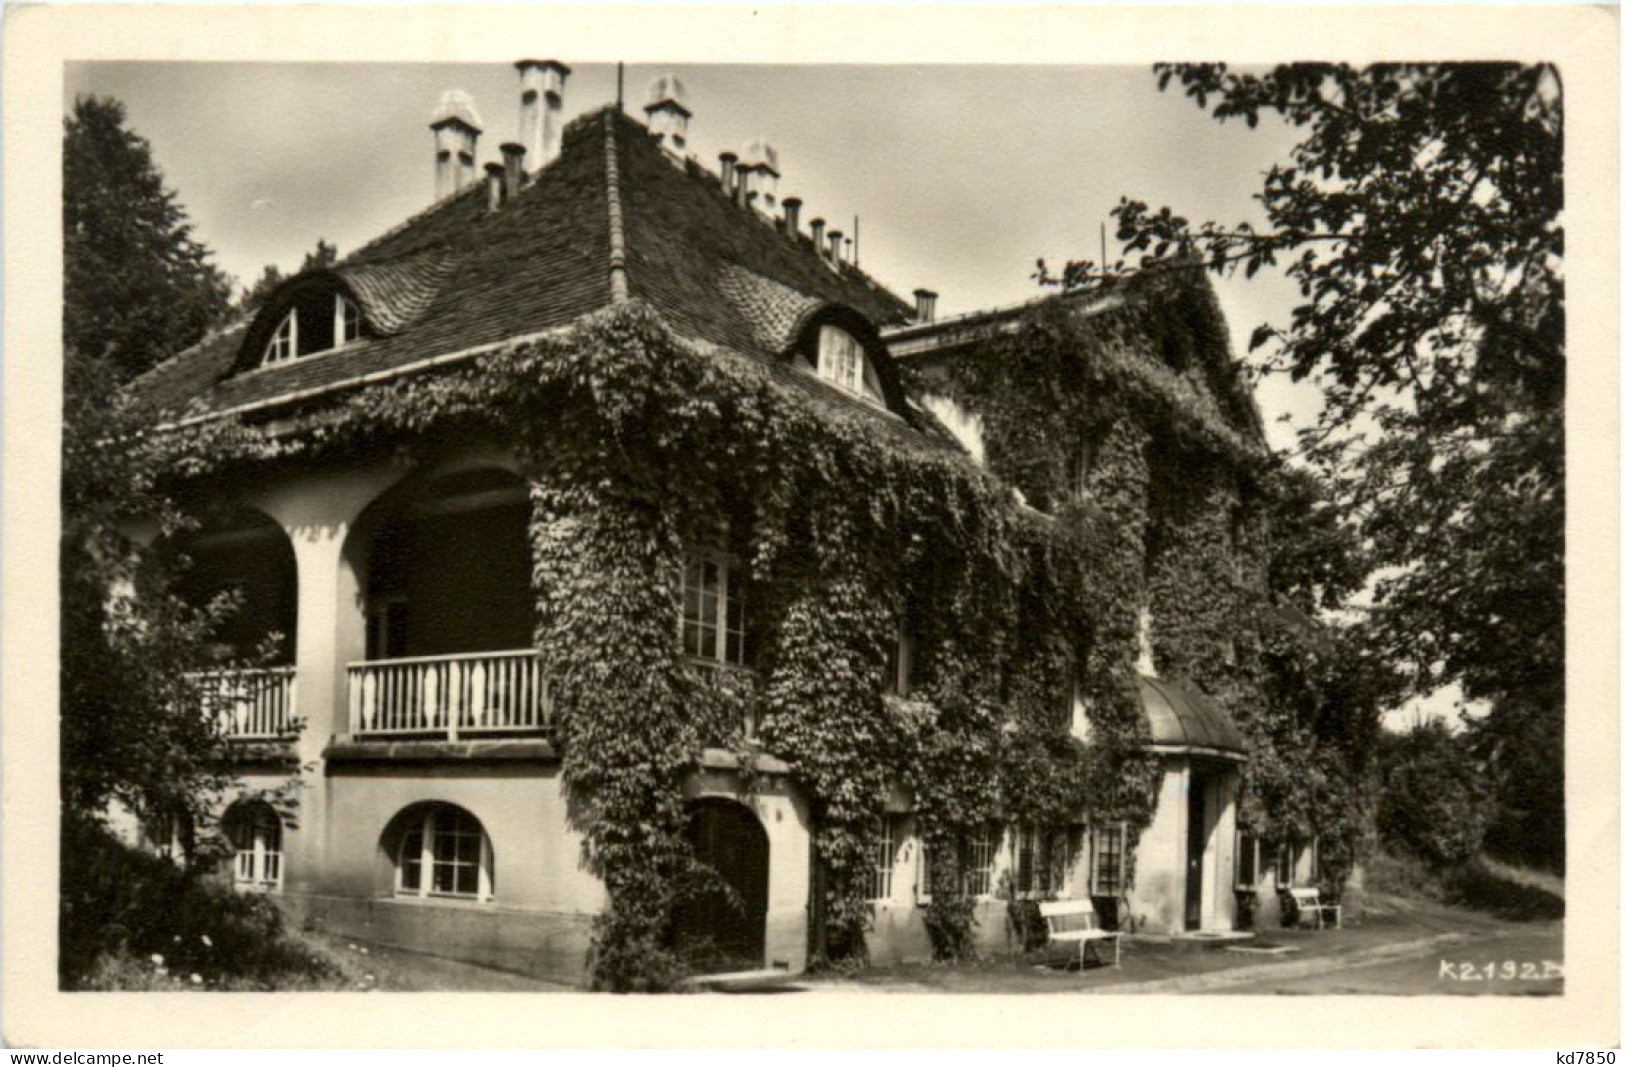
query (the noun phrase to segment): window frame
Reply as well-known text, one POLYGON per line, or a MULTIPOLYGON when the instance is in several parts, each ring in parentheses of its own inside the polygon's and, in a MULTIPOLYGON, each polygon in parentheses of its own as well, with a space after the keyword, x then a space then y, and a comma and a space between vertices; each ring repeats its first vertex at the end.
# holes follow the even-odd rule
POLYGON ((284 828, 280 816, 270 807, 261 803, 253 803, 241 809, 228 828, 228 835, 233 851, 233 885, 240 892, 278 892, 282 891, 285 860, 283 845, 284 828), (247 831, 248 843, 245 849, 241 835, 247 831))
POLYGON ((1089 886, 1091 896, 1120 898, 1127 889, 1127 864, 1128 842, 1125 824, 1119 822, 1092 826, 1090 835, 1091 849, 1089 886), (1109 886, 1102 873, 1103 861, 1109 857, 1114 861, 1109 886), (1115 848, 1110 849, 1106 847, 1107 842, 1115 843, 1115 848))
POLYGON ((487 903, 494 899, 494 869, 489 835, 478 818, 464 809, 451 805, 429 805, 401 827, 394 863, 394 895, 397 899, 452 900, 487 903), (477 859, 471 863, 462 859, 454 845, 451 860, 439 858, 441 838, 470 836, 465 829, 444 829, 441 820, 448 816, 464 819, 471 823, 478 836, 477 859), (475 893, 467 893, 456 890, 459 870, 469 866, 477 866, 475 893), (453 890, 434 889, 438 867, 450 866, 453 890), (409 863, 417 864, 416 886, 407 885, 406 873, 409 863), (413 861, 407 852, 415 836, 418 840, 417 858, 413 861))
POLYGON ((290 362, 298 358, 298 307, 290 307, 286 309, 262 352, 261 366, 275 366, 290 362))
POLYGON ((748 668, 750 661, 750 652, 747 611, 750 600, 745 570, 734 555, 720 548, 707 546, 690 549, 685 555, 680 579, 677 630, 679 645, 684 655, 696 662, 723 667, 748 668), (717 567, 715 620, 707 624, 705 610, 705 568, 708 564, 717 567), (689 591, 694 587, 699 608, 697 615, 691 617, 689 611, 689 591), (712 630, 713 651, 708 655, 704 650, 705 632, 712 630), (697 588, 690 585, 690 576, 696 564, 700 569, 700 583, 697 588), (729 638, 737 638, 737 656, 729 656, 729 638), (695 648, 689 648, 690 623, 696 628, 695 648), (731 616, 735 605, 738 609, 737 626, 731 616))
POLYGON ((820 379, 854 397, 883 408, 887 406, 883 388, 866 346, 856 333, 835 322, 825 322, 817 326, 815 372, 820 379))
POLYGON ((362 339, 364 318, 360 304, 342 290, 333 290, 331 303, 332 343, 326 347, 307 350, 301 349, 299 323, 300 313, 311 314, 318 298, 307 295, 303 300, 296 296, 284 305, 281 317, 261 352, 259 367, 278 366, 311 356, 341 349, 362 339))
POLYGON ((972 830, 966 841, 965 860, 962 873, 965 895, 974 899, 986 899, 993 896, 995 887, 994 875, 999 855, 1003 845, 1003 831, 994 823, 972 830))
POLYGON ((870 873, 866 899, 871 903, 886 903, 892 900, 895 883, 894 873, 901 836, 900 816, 884 815, 878 821, 879 834, 874 844, 873 867, 870 873))
POLYGON ((334 309, 333 349, 337 349, 360 340, 362 319, 361 310, 358 303, 342 292, 336 292, 335 296, 334 309))

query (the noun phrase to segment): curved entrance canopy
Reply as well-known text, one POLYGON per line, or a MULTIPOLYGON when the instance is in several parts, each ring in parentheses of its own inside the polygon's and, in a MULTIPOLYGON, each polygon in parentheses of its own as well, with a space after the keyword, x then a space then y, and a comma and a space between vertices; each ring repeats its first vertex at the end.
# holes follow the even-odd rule
POLYGON ((1169 680, 1141 675, 1138 679, 1139 696, 1151 731, 1150 749, 1158 752, 1197 755, 1242 762, 1248 759, 1248 747, 1240 731, 1225 711, 1193 685, 1175 683, 1169 680))

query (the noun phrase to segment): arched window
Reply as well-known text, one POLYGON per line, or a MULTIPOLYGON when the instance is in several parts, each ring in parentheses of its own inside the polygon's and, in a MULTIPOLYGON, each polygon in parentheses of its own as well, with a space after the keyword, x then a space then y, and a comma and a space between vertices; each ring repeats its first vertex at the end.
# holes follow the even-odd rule
POLYGON ((359 339, 361 335, 361 314, 359 306, 345 294, 327 291, 302 297, 286 311, 264 349, 262 365, 268 366, 339 347, 359 339))
POLYGON ((492 852, 489 840, 478 820, 461 808, 444 804, 429 806, 411 814, 402 832, 396 858, 395 894, 410 897, 449 897, 482 900, 491 900, 494 885, 492 852))
POLYGON ((852 334, 837 326, 826 324, 819 327, 817 369, 820 376, 841 388, 875 403, 885 405, 878 378, 865 355, 862 343, 852 334))
POLYGON ((262 802, 233 804, 224 821, 226 833, 234 851, 233 881, 238 890, 268 892, 280 891, 283 877, 282 829, 280 818, 270 806, 262 802))

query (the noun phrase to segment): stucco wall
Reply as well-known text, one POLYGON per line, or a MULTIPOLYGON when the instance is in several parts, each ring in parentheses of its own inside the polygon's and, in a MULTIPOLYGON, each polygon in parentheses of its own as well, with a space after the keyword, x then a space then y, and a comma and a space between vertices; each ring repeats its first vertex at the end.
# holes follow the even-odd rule
POLYGON ((527 762, 497 765, 454 764, 405 767, 388 764, 331 767, 320 784, 330 816, 323 828, 325 861, 318 869, 290 879, 300 892, 364 899, 394 895, 394 859, 383 846, 385 832, 394 818, 415 803, 438 802, 459 806, 479 820, 491 842, 493 904, 501 908, 592 915, 601 910, 605 896, 600 882, 584 868, 580 834, 568 824, 567 799, 557 765, 527 762))
POLYGON ((1186 794, 1189 778, 1189 762, 1183 759, 1166 760, 1155 814, 1150 825, 1142 832, 1135 850, 1133 883, 1129 892, 1130 910, 1141 930, 1162 933, 1177 932, 1183 928, 1183 911, 1185 895, 1186 794))

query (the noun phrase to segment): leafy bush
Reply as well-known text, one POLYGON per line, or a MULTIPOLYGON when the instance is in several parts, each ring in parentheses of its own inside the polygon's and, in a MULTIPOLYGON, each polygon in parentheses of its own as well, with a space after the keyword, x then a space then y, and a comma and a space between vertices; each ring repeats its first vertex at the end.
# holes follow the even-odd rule
POLYGON ((974 914, 976 902, 970 897, 941 895, 926 906, 923 913, 923 922, 931 944, 934 960, 951 961, 969 959, 975 955, 973 933, 976 923, 974 914))
POLYGON ((1473 760, 1466 741, 1452 734, 1443 722, 1436 720, 1419 725, 1406 734, 1386 735, 1382 741, 1382 792, 1378 810, 1378 832, 1387 847, 1402 849, 1441 868, 1464 863, 1479 851, 1492 813, 1491 792, 1484 773, 1473 760))
POLYGON ((272 901, 263 896, 236 893, 202 866, 183 868, 169 860, 132 849, 117 841, 100 825, 64 820, 59 939, 59 979, 63 989, 112 988, 165 988, 165 977, 197 975, 205 988, 258 982, 268 988, 294 980, 317 980, 336 976, 332 964, 286 937, 282 914, 272 901), (150 975, 146 982, 135 978, 140 972, 150 975))

